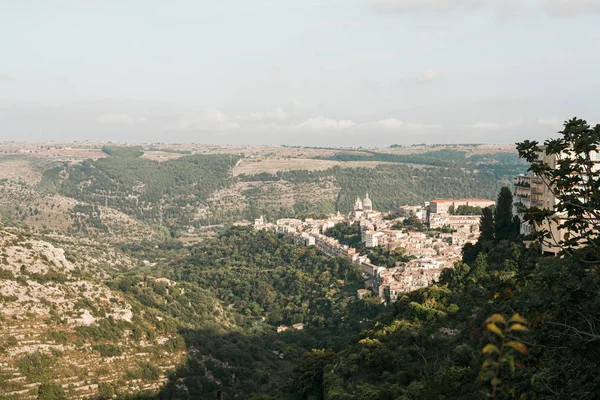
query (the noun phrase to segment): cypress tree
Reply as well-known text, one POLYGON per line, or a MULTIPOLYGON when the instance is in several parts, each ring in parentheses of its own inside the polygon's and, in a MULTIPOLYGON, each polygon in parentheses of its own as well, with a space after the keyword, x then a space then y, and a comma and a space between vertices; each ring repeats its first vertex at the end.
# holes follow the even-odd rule
POLYGON ((490 241, 494 239, 495 227, 493 207, 487 207, 482 210, 482 216, 480 222, 480 233, 481 231, 480 241, 490 241))

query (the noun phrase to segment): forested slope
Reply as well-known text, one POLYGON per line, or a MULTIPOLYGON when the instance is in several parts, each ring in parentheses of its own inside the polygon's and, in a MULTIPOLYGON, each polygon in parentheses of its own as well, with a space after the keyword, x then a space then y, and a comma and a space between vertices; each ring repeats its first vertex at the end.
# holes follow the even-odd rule
POLYGON ((230 184, 231 170, 240 157, 232 155, 190 155, 161 163, 141 157, 143 149, 135 147, 105 147, 103 150, 110 156, 93 161, 87 160, 80 164, 66 165, 46 171, 42 181, 38 187, 43 190, 56 191, 61 194, 91 204, 109 206, 141 220, 163 224, 169 227, 186 226, 194 219, 199 205, 206 202, 212 193, 230 184))
POLYGON ((187 155, 160 163, 140 156, 145 152, 141 147, 105 147, 104 152, 109 156, 94 161, 87 160, 79 164, 68 164, 46 171, 38 188, 44 192, 55 192, 92 206, 109 206, 145 222, 166 225, 175 237, 191 227, 232 222, 242 219, 251 220, 261 215, 271 219, 349 211, 356 196, 369 192, 377 209, 383 211, 395 211, 400 205, 417 204, 436 198, 490 198, 515 175, 524 171, 523 165, 515 162, 510 154, 475 155, 466 158, 464 153, 450 150, 410 155, 398 155, 375 152, 369 153, 339 153, 332 157, 341 159, 368 158, 388 162, 371 168, 345 168, 337 166, 323 171, 296 170, 233 177, 232 168, 239 159, 239 155, 187 155))

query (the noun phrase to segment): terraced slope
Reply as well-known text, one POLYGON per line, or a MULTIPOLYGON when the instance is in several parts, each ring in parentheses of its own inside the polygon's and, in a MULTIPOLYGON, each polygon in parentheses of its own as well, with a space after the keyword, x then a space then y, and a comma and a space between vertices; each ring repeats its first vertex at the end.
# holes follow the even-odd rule
POLYGON ((31 399, 36 398, 40 382, 51 381, 61 385, 70 399, 87 398, 98 394, 98 382, 116 387, 121 393, 157 390, 166 378, 166 372, 175 368, 184 356, 183 345, 175 330, 168 327, 160 313, 145 309, 121 293, 110 289, 102 283, 103 271, 92 266, 83 255, 80 262, 50 243, 13 228, 3 228, 0 233, 0 398, 31 399))

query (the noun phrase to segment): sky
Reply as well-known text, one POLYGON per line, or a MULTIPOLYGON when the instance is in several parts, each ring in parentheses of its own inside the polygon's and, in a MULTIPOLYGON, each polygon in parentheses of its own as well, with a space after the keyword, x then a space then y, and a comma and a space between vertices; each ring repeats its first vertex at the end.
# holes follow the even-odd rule
POLYGON ((525 139, 543 140, 556 134, 565 120, 576 116, 600 124, 598 97, 600 93, 600 0, 169 0, 18 0, 0 0, 0 141, 95 141, 238 144, 275 144, 342 147, 369 147, 421 143, 511 143, 525 139))

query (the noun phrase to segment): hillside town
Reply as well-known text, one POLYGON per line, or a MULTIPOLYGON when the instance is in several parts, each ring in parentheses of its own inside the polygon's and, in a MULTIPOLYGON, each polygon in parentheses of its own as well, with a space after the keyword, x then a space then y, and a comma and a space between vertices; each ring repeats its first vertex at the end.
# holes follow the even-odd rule
POLYGON ((316 246, 327 255, 344 257, 359 265, 362 270, 365 281, 365 289, 360 289, 357 294, 358 299, 373 295, 377 296, 386 301, 395 301, 400 293, 410 292, 425 287, 438 280, 443 269, 452 267, 455 261, 461 259, 461 248, 468 243, 475 244, 479 237, 479 225, 481 217, 478 213, 466 214, 456 213, 464 210, 479 209, 495 205, 495 201, 482 199, 469 199, 459 200, 449 199, 433 200, 422 205, 408 205, 400 207, 396 214, 384 214, 374 209, 372 200, 367 193, 363 199, 357 197, 351 212, 345 216, 339 213, 330 215, 323 219, 308 218, 304 220, 289 218, 279 219, 274 222, 267 222, 262 216, 254 221, 254 228, 258 230, 267 230, 286 235, 299 245, 316 246), (346 245, 327 235, 327 231, 340 223, 357 224, 360 228, 362 250, 346 245), (364 250, 380 247, 389 252, 400 252, 408 258, 408 262, 396 262, 392 268, 373 264, 364 250), (404 223, 407 219, 429 228, 420 230, 407 228, 404 223))

